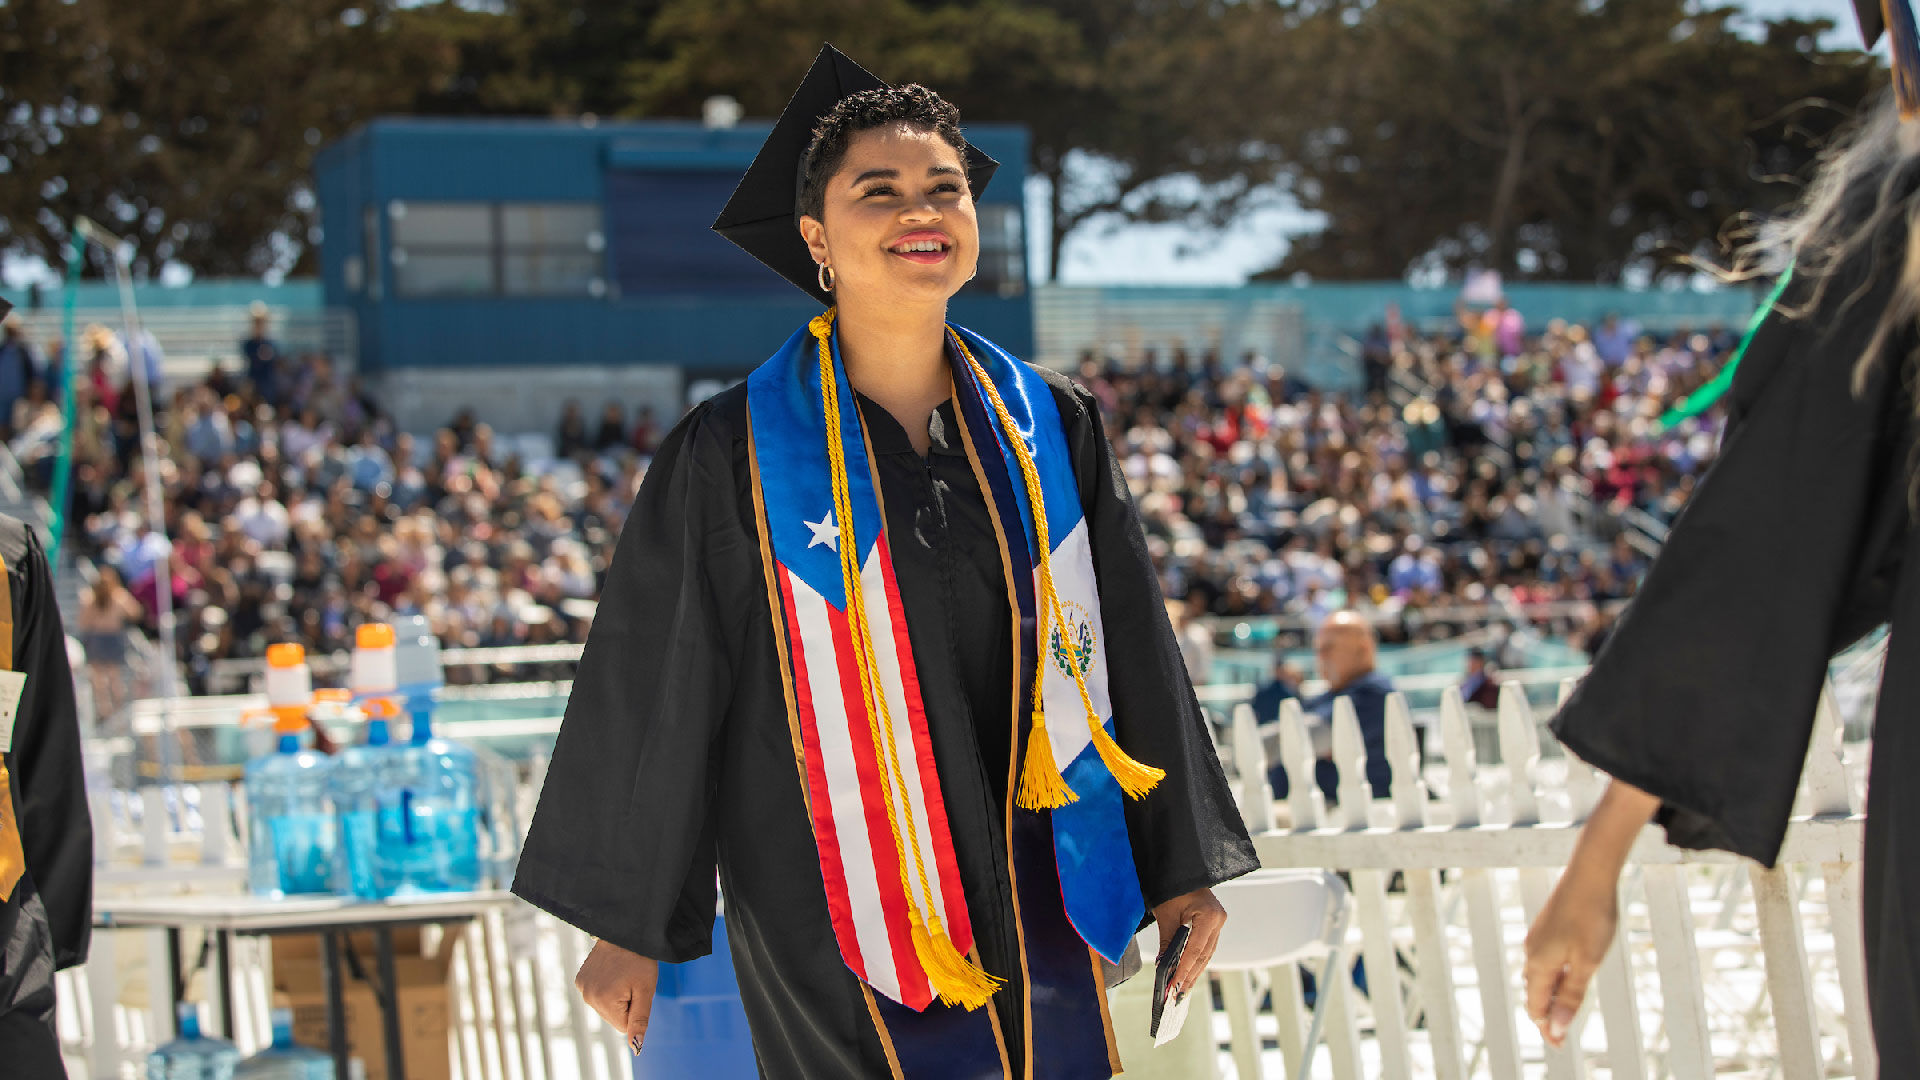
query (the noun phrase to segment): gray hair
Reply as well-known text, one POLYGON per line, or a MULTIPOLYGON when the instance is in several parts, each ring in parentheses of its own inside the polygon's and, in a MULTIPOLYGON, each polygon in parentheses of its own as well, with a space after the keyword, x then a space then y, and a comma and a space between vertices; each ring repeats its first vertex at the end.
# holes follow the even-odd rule
POLYGON ((1778 308, 1785 316, 1800 318, 1824 309, 1828 291, 1844 267, 1858 258, 1868 258, 1868 271, 1834 311, 1841 313, 1860 300, 1885 271, 1878 263, 1889 256, 1887 239, 1903 235, 1896 287, 1879 315, 1873 338, 1853 364, 1855 393, 1864 393, 1875 364, 1890 343, 1920 315, 1920 197, 1920 124, 1903 123, 1892 93, 1887 93, 1840 139, 1821 154, 1817 174, 1790 213, 1760 226, 1756 239, 1737 254, 1733 269, 1735 278, 1782 272, 1791 264, 1795 276, 1813 285, 1803 301, 1778 308))

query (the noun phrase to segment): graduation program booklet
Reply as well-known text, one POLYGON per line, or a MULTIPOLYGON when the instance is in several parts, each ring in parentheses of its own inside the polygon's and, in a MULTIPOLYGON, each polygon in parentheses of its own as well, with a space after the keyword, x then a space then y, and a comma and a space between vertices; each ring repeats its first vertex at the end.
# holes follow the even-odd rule
POLYGON ((1167 1001, 1169 987, 1190 938, 1191 926, 1183 925, 1176 931, 1156 961, 1149 1034, 1153 1037, 1155 1047, 1163 1045, 1173 1040, 1179 1033, 1184 1023, 1191 1004, 1190 995, 1174 994, 1171 1003, 1167 1001))

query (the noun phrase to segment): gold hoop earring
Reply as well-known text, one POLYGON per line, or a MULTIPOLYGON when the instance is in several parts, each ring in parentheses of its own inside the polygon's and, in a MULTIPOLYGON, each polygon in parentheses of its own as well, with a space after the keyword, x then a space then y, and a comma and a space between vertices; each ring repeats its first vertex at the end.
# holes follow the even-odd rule
POLYGON ((833 292, 834 284, 834 275, 831 266, 825 263, 818 263, 817 268, 817 282, 822 292, 833 292))

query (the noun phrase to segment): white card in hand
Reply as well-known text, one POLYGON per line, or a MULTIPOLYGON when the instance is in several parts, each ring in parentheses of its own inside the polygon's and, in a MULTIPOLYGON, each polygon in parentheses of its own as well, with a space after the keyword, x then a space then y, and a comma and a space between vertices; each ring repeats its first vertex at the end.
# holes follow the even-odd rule
POLYGON ((1162 1046, 1174 1040, 1179 1034, 1187 1017, 1191 1004, 1192 992, 1179 996, 1171 1002, 1165 1005, 1154 1035, 1154 1047, 1162 1046))

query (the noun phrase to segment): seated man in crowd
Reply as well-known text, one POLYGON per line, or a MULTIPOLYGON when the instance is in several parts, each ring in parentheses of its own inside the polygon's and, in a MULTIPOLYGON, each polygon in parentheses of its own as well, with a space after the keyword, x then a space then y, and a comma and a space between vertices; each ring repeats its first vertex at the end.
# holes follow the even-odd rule
POLYGON ((1489 658, 1486 650, 1480 647, 1472 647, 1467 652, 1468 669, 1461 687, 1462 698, 1465 703, 1489 709, 1497 708, 1500 690, 1496 671, 1489 658))
MULTIPOLYGON (((1319 759, 1315 777, 1330 806, 1337 802, 1339 771, 1332 759, 1330 734, 1335 701, 1344 697, 1352 700, 1367 754, 1367 778, 1375 798, 1388 798, 1391 773, 1385 754, 1385 701, 1393 689, 1390 679, 1376 670, 1378 640, 1371 624, 1354 611, 1340 611, 1326 618, 1316 636, 1315 650, 1318 672, 1328 685, 1325 692, 1302 702, 1309 724, 1313 726, 1319 759)), ((1268 772, 1274 798, 1285 798, 1290 788, 1284 765, 1276 762, 1268 772)))

